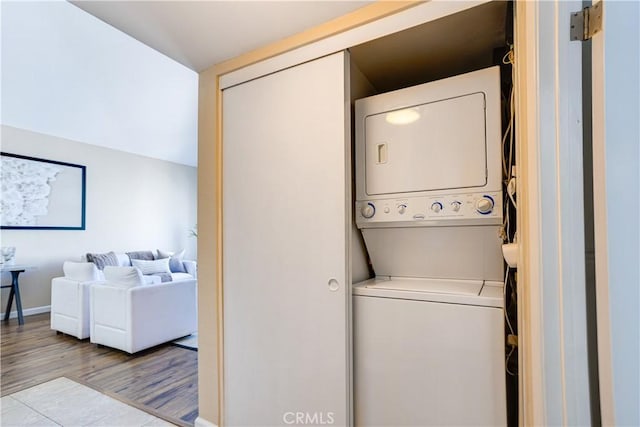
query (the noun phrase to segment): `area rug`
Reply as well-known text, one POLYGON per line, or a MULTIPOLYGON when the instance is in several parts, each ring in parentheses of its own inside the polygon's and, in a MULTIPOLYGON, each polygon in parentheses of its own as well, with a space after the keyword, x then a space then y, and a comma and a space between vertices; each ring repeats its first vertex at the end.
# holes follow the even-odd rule
POLYGON ((172 342, 173 345, 184 348, 196 351, 198 350, 198 334, 194 333, 186 337, 181 338, 172 342))
POLYGON ((1 398, 1 410, 0 417, 3 426, 118 426, 174 426, 169 423, 150 414, 119 401, 91 388, 64 377, 61 377, 1 398))

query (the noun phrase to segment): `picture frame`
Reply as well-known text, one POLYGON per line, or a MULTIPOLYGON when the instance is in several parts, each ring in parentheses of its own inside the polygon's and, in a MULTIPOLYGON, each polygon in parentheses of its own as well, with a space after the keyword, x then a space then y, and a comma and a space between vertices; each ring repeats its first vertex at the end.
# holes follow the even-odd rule
POLYGON ((4 152, 0 152, 0 170, 2 185, 2 194, 0 210, 0 229, 76 230, 86 230, 86 166, 70 163, 4 152))

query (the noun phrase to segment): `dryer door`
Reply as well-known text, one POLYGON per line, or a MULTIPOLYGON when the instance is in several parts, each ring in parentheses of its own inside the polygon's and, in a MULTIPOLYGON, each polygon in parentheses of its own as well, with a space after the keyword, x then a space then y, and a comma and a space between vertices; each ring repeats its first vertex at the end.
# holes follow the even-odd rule
POLYGON ((476 92, 448 99, 441 100, 408 108, 371 115, 365 118, 366 193, 371 196, 399 193, 481 187, 487 184, 487 148, 485 109, 486 101, 484 92, 476 92))

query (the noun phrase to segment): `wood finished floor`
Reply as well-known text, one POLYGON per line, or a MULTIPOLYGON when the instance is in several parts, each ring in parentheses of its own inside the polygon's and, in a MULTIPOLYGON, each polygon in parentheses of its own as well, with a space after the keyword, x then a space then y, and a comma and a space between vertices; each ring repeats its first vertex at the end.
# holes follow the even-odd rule
POLYGON ((167 344, 143 351, 133 355, 105 347, 99 348, 87 340, 81 340, 65 335, 58 335, 50 329, 50 319, 48 313, 25 317, 25 325, 19 326, 16 319, 1 323, 0 360, 0 395, 4 396, 62 376, 74 380, 178 425, 192 426, 198 414, 197 383, 197 352, 167 344))

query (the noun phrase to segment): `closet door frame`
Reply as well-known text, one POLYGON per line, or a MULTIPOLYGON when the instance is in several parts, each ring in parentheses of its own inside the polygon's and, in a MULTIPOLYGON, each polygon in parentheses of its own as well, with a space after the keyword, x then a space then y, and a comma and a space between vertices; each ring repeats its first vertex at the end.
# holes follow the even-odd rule
MULTIPOLYGON (((199 399, 200 413, 196 426, 224 425, 223 409, 223 352, 222 327, 223 299, 222 260, 224 255, 222 244, 222 120, 221 89, 235 84, 390 34, 486 3, 482 0, 473 2, 421 1, 377 2, 325 24, 216 65, 200 73, 198 200, 199 234, 198 248, 199 268, 199 329, 202 333, 199 354, 199 399)), ((516 103, 518 137, 519 171, 530 170, 530 177, 518 182, 518 199, 530 198, 533 203, 528 216, 519 217, 519 226, 533 232, 524 240, 519 262, 519 278, 522 285, 534 290, 541 283, 543 249, 535 244, 537 236, 545 234, 547 242, 558 241, 557 232, 539 227, 541 200, 552 200, 556 195, 533 193, 529 185, 539 178, 535 169, 541 160, 540 153, 526 147, 536 147, 540 140, 540 134, 534 131, 527 133, 526 129, 548 130, 555 123, 539 123, 536 115, 541 104, 534 84, 539 77, 553 78, 540 69, 538 38, 554 24, 530 2, 517 2, 515 28, 522 37, 517 38, 515 47, 520 70, 515 82, 516 91, 522 93, 516 103)), ((556 295, 522 292, 519 323, 529 327, 521 329, 519 340, 521 356, 520 413, 522 425, 544 424, 549 420, 544 393, 545 376, 553 374, 541 357, 546 340, 554 338, 544 334, 544 298, 556 298, 556 295)), ((559 400, 552 403, 556 409, 563 403, 559 400)), ((563 3, 556 0, 555 4, 564 11, 563 3)), ((561 361, 555 357, 551 362, 557 366, 561 361)), ((572 336, 567 330, 564 336, 572 336)))

